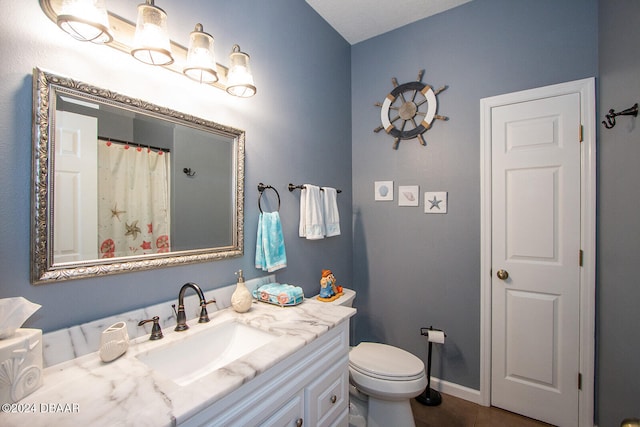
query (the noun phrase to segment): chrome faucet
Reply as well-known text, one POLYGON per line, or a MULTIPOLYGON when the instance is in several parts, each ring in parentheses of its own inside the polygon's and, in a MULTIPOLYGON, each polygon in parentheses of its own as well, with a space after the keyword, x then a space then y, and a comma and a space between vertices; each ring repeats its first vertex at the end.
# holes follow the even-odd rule
MULTIPOLYGON (((189 282, 183 285, 180 290, 178 298, 178 309, 176 313, 177 320, 177 324, 174 330, 177 331, 183 331, 188 329, 189 327, 186 322, 186 316, 184 306, 184 294, 188 288, 192 288, 198 295, 200 302, 201 311, 198 323, 205 323, 209 321, 206 305, 215 302, 215 298, 209 301, 205 301, 204 293, 197 284, 189 282)), ((175 304, 172 306, 175 312, 175 304)))

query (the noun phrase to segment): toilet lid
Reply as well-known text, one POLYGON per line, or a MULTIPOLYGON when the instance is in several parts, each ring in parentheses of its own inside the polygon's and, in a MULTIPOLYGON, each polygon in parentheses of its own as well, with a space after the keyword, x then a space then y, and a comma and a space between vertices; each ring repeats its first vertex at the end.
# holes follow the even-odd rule
POLYGON ((349 362, 350 366, 366 375, 382 379, 397 380, 408 380, 420 378, 425 375, 424 370, 424 364, 419 358, 408 352, 399 348, 379 343, 363 342, 351 349, 349 356, 349 362))

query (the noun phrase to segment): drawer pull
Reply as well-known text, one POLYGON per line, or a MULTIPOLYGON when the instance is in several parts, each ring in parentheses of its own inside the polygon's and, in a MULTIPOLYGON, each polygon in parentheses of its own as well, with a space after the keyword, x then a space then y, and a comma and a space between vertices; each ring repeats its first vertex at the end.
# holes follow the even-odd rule
POLYGON ((337 396, 336 395, 332 395, 330 400, 332 404, 335 404, 337 400, 337 396))
POLYGON ((297 419, 296 423, 296 427, 302 427, 303 425, 303 420, 304 419, 301 418, 297 419))

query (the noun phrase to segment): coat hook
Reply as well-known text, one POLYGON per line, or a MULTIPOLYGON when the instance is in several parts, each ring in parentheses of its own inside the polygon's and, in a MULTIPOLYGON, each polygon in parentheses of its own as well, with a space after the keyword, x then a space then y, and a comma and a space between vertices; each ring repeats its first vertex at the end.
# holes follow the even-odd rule
POLYGON ((633 106, 618 113, 615 112, 614 109, 610 109, 608 114, 605 115, 606 121, 602 121, 602 124, 606 127, 604 128, 610 129, 614 127, 616 123, 615 116, 625 116, 629 115, 630 116, 637 117, 638 113, 638 103, 635 103, 633 106))
POLYGON ((184 168, 183 171, 187 176, 191 177, 195 176, 196 172, 191 170, 191 168, 184 168))

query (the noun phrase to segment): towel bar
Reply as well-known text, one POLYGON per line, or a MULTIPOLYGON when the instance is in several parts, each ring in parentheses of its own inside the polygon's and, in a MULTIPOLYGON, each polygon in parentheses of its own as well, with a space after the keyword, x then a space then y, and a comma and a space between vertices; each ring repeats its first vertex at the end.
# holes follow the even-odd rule
MULTIPOLYGON (((291 183, 289 183, 288 186, 289 191, 292 192, 296 189, 303 189, 305 188, 304 185, 295 185, 291 183)), ((343 191, 339 189, 335 189, 337 193, 341 193, 343 191)), ((321 187, 321 191, 323 191, 322 189, 321 187)))

